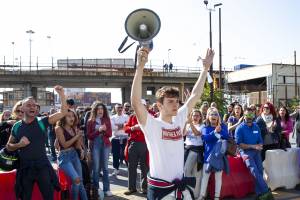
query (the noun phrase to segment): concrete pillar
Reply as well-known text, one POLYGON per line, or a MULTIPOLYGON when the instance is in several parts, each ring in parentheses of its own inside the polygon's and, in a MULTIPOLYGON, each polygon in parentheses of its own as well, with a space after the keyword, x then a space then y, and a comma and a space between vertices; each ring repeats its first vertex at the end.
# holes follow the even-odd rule
POLYGON ((179 93, 180 91, 180 98, 183 103, 185 101, 184 88, 184 82, 180 82, 179 93))
POLYGON ((33 96, 33 97, 37 102, 38 98, 37 100, 38 94, 36 93, 38 93, 37 89, 39 88, 36 87, 31 87, 31 96, 33 96))
POLYGON ((129 86, 125 86, 127 87, 123 87, 121 88, 122 94, 122 103, 126 102, 130 102, 131 91, 131 87, 129 86))
POLYGON ((25 83, 23 87, 24 91, 24 97, 22 98, 25 98, 31 96, 32 96, 31 84, 30 83, 26 83, 26 85, 25 83))
POLYGON ((34 99, 38 100, 37 99, 37 92, 38 88, 36 87, 32 87, 31 83, 27 83, 23 86, 24 92, 24 97, 22 98, 26 98, 31 96, 35 98, 34 99))

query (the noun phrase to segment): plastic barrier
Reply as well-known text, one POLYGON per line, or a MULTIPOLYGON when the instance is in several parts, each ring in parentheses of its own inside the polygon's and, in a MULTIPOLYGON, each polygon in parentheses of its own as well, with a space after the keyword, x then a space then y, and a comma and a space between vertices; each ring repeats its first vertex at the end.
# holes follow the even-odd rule
POLYGON ((285 151, 280 149, 274 150, 270 150, 266 151, 266 158, 263 164, 264 168, 264 177, 267 183, 271 190, 275 190, 277 188, 281 187, 285 187, 286 189, 290 189, 295 188, 296 185, 300 183, 299 172, 299 157, 300 149, 298 148, 290 148, 285 151))
MULTIPOLYGON (((228 175, 224 172, 223 171, 222 178, 222 185, 220 198, 229 197, 238 198, 242 198, 255 191, 254 188, 255 185, 253 176, 251 174, 240 156, 239 155, 236 157, 228 156, 229 164, 230 168, 230 172, 228 175)), ((212 173, 210 177, 209 183, 208 186, 208 194, 209 192, 211 198, 214 198, 215 186, 215 177, 213 173, 212 173)))
MULTIPOLYGON (((11 171, 7 172, 0 171, 0 200, 16 200, 14 188, 15 184, 16 170, 11 171)), ((34 184, 34 186, 32 194, 32 200, 39 200, 43 199, 37 184, 34 184)), ((62 191, 67 190, 64 188, 68 188, 65 181, 63 181, 64 179, 64 177, 60 177, 64 175, 61 173, 59 173, 59 178, 61 186, 62 191)), ((61 200, 61 192, 59 192, 55 191, 54 195, 54 199, 57 200, 61 200)))

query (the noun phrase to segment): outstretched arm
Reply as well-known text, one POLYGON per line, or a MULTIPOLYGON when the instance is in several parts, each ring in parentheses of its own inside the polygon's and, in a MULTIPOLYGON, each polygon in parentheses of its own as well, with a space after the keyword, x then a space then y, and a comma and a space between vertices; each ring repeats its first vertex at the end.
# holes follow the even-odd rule
POLYGON ((143 125, 147 124, 146 123, 147 117, 147 111, 145 107, 142 103, 141 101, 142 95, 142 82, 143 70, 145 65, 148 60, 149 49, 143 48, 138 51, 138 62, 135 75, 133 81, 131 92, 131 103, 134 110, 136 114, 138 121, 143 125))
POLYGON ((66 97, 65 96, 63 87, 58 85, 54 87, 55 91, 57 92, 60 98, 61 102, 61 107, 60 111, 49 116, 48 122, 51 124, 55 124, 55 123, 66 115, 68 111, 66 100, 66 97))
POLYGON ((188 112, 189 114, 192 110, 197 101, 199 100, 203 92, 204 85, 206 80, 207 73, 213 61, 214 53, 215 52, 211 49, 207 49, 207 51, 205 59, 202 60, 203 64, 203 69, 191 93, 191 94, 186 103, 188 108, 188 112))

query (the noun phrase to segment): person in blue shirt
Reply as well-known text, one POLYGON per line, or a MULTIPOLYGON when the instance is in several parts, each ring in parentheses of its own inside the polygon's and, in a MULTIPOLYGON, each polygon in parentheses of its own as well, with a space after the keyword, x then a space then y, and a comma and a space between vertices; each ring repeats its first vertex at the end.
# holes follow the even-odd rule
MULTIPOLYGON (((229 138, 228 129, 226 125, 222 123, 221 124, 221 119, 218 110, 212 107, 208 109, 206 119, 206 125, 202 128, 201 133, 202 131, 202 139, 204 142, 204 160, 203 173, 202 177, 201 184, 200 200, 205 199, 208 181, 210 176, 210 172, 206 172, 206 170, 208 163, 208 158, 211 152, 216 144, 219 140, 220 139, 227 139, 229 138)), ((222 184, 222 171, 218 171, 216 172, 215 173, 215 178, 216 182, 215 187, 215 200, 218 200, 220 197, 221 188, 222 184)))
POLYGON ((263 178, 263 168, 261 156, 261 151, 263 148, 263 142, 260 129, 253 121, 255 117, 255 115, 250 108, 247 108, 244 113, 244 121, 236 129, 235 134, 235 138, 236 142, 239 146, 239 150, 242 157, 246 165, 255 179, 255 190, 258 200, 269 200, 274 199, 271 192, 270 192, 266 183, 263 178))

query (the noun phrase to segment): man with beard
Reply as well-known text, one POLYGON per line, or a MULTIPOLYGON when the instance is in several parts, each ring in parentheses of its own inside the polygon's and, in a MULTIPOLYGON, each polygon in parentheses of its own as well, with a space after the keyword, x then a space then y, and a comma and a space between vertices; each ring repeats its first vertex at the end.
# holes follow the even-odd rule
POLYGON ((240 153, 246 165, 255 179, 255 190, 258 200, 270 200, 274 199, 272 193, 268 189, 267 185, 263 178, 263 168, 261 156, 261 151, 263 147, 263 142, 260 129, 253 121, 255 117, 254 113, 252 112, 251 108, 247 108, 244 112, 244 121, 237 128, 235 134, 235 138, 238 145, 240 149, 240 153))
POLYGON ((67 106, 63 87, 59 86, 55 86, 54 88, 61 100, 61 110, 58 112, 48 117, 44 117, 40 118, 36 116, 37 110, 37 103, 31 96, 23 100, 21 109, 24 113, 23 119, 15 123, 12 129, 12 133, 7 144, 7 149, 10 151, 18 151, 19 155, 20 165, 17 170, 15 191, 17 199, 30 200, 32 195, 33 186, 36 181, 44 200, 52 200, 54 195, 54 189, 59 190, 59 185, 57 177, 46 155, 45 140, 49 124, 54 124, 59 120, 64 117, 67 112, 67 106))

